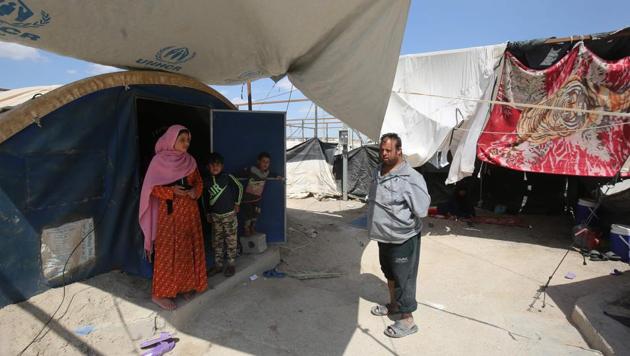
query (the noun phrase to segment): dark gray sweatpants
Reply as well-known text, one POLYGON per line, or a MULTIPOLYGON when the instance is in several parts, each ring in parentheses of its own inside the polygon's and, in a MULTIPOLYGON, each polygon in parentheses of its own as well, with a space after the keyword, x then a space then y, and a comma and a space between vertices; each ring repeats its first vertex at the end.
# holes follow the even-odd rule
POLYGON ((382 271, 387 279, 395 281, 395 297, 399 307, 399 311, 403 313, 411 313, 417 309, 416 294, 416 283, 418 271, 420 250, 420 233, 401 244, 378 243, 379 249, 379 259, 382 271))

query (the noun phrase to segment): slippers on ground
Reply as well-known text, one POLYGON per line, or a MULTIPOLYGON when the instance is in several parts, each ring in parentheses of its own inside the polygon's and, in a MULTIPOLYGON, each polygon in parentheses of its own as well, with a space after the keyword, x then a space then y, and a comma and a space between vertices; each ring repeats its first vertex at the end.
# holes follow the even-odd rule
POLYGON ((621 261, 621 257, 616 254, 612 251, 609 251, 604 254, 604 256, 605 258, 612 261, 621 261))
POLYGON ((389 309, 390 304, 387 304, 383 305, 377 304, 371 308, 371 314, 377 316, 386 316, 391 314, 395 314, 399 313, 397 311, 393 312, 390 312, 390 307, 389 309))
POLYGON ((606 259, 599 251, 595 250, 591 250, 589 253, 589 259, 592 261, 605 261, 606 259))
POLYGON ((171 333, 167 332, 161 332, 159 336, 157 338, 145 341, 140 344, 140 348, 146 348, 150 346, 155 345, 161 342, 166 341, 173 339, 173 335, 171 333))
POLYGON ((273 269, 263 272, 263 276, 267 278, 284 278, 286 275, 286 273, 278 271, 276 270, 278 269, 274 268, 273 269))
POLYGON ((171 341, 163 341, 153 348, 143 353, 142 356, 161 356, 174 349, 175 345, 175 341, 173 340, 169 340, 171 341))
POLYGON ((410 327, 401 321, 396 321, 395 323, 387 327, 384 332, 385 335, 392 338, 400 338, 416 333, 418 330, 418 326, 414 324, 410 327))

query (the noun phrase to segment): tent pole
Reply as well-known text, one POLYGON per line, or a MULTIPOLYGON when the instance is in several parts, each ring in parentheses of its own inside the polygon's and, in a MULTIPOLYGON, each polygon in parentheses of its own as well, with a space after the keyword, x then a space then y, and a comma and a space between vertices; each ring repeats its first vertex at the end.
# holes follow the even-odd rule
POLYGON ((326 131, 325 141, 328 142, 329 142, 329 138, 328 123, 325 123, 325 131, 326 129, 325 133, 326 131))
POLYGON ((302 120, 301 124, 302 138, 302 142, 306 141, 305 140, 304 124, 304 120, 302 120))
POLYGON ((252 111, 252 98, 251 91, 252 93, 251 86, 251 82, 249 79, 247 82, 248 104, 248 110, 251 111, 252 111))
POLYGON ((342 197, 344 201, 348 201, 348 181, 347 183, 348 175, 348 152, 347 131, 347 127, 344 123, 343 129, 346 133, 345 142, 340 142, 343 148, 342 153, 343 160, 342 171, 342 197))
POLYGON ((315 105, 315 125, 314 138, 318 138, 318 107, 319 106, 315 105))

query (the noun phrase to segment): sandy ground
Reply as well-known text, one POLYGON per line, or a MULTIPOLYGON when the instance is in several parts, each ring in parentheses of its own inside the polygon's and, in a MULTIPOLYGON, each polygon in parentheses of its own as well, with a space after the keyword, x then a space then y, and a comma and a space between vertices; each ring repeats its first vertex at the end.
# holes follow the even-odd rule
MULTIPOLYGON (((525 217, 532 229, 478 224, 472 227, 460 222, 426 218, 422 241, 418 293, 419 308, 415 316, 421 332, 403 339, 392 340, 382 334, 391 321, 387 318, 370 316, 369 309, 374 303, 385 301, 388 292, 378 265, 377 246, 367 239, 365 231, 348 224, 364 213, 364 205, 357 202, 303 200, 288 200, 288 223, 289 243, 281 248, 283 262, 278 268, 289 273, 340 273, 339 278, 306 280, 263 278, 244 282, 202 309, 191 322, 178 330, 165 321, 163 312, 156 310, 148 300, 150 283, 115 271, 66 288, 66 300, 50 328, 25 354, 34 355, 130 355, 139 354, 138 343, 160 331, 176 332, 179 339, 173 355, 217 354, 300 355, 418 355, 506 355, 595 355, 568 319, 576 299, 629 277, 630 273, 620 277, 608 275, 613 268, 628 271, 627 265, 613 262, 589 262, 583 265, 581 256, 573 251, 569 254, 552 281, 543 307, 543 297, 537 292, 562 258, 570 242, 568 225, 561 217, 525 217), (95 330, 84 337, 75 333, 77 327, 92 325, 95 330), (568 271, 578 275, 573 281, 563 278, 568 271)), ((62 290, 54 289, 23 302, 0 309, 0 355, 15 355, 30 341, 61 300, 62 290)))

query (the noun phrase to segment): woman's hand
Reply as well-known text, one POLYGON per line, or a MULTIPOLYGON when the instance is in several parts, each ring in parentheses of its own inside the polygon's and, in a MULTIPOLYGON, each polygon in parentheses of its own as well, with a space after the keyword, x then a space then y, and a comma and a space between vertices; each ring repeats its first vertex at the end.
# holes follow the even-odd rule
POLYGON ((187 191, 188 196, 193 200, 196 200, 197 198, 196 194, 194 190, 195 189, 191 189, 187 191))
POLYGON ((239 213, 240 209, 240 205, 236 204, 235 203, 234 208, 235 213, 239 213))
POLYGON ((173 190, 174 194, 180 196, 184 196, 189 195, 189 193, 190 191, 186 189, 179 185, 175 185, 174 187, 173 185, 173 190))

